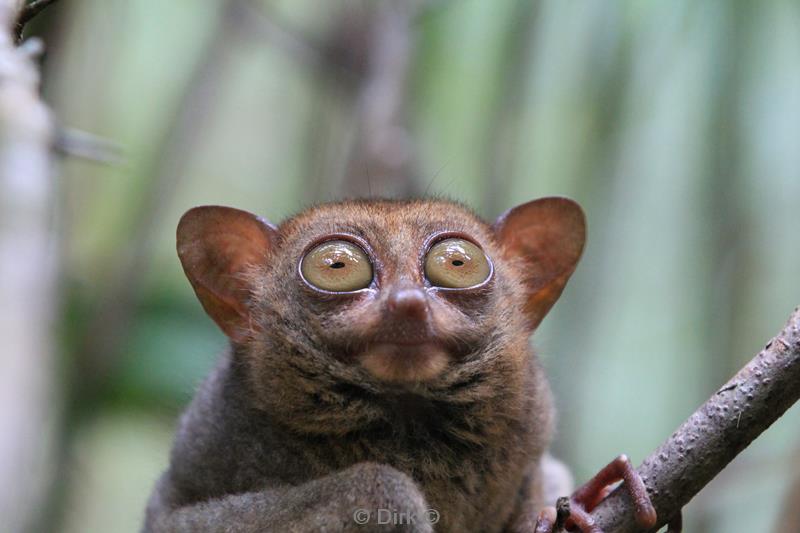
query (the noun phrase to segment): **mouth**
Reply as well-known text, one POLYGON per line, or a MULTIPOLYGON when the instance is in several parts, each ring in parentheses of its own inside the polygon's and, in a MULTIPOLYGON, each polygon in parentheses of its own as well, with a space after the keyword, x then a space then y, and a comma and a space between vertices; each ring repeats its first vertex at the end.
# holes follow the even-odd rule
POLYGON ((406 337, 374 342, 361 352, 358 358, 359 363, 371 374, 379 380, 392 383, 415 383, 428 381, 440 375, 445 369, 452 359, 449 353, 441 344, 426 337, 406 337))
POLYGON ((366 342, 371 345, 378 345, 382 344, 413 347, 428 344, 441 344, 442 340, 430 326, 430 325, 424 322, 395 320, 385 324, 366 339, 366 342))
POLYGON ((440 342, 431 335, 415 333, 407 333, 405 334, 401 334, 377 337, 371 340, 371 345, 391 345, 403 347, 417 347, 429 344, 437 344, 440 342))

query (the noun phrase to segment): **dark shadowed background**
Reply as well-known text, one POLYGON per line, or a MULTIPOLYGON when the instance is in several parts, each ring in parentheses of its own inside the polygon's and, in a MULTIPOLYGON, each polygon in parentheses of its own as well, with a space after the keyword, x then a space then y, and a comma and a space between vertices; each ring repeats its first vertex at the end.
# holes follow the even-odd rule
MULTIPOLYGON (((439 195, 463 201, 490 220, 511 206, 544 195, 568 195, 583 204, 589 218, 589 244, 571 284, 532 340, 551 375, 560 414, 556 451, 582 481, 621 451, 638 463, 777 332, 800 298, 800 5, 795 1, 611 1, 441 0, 396 2, 360 1, 63 0, 38 19, 30 31, 45 38, 44 94, 63 127, 100 136, 118 145, 92 154, 108 163, 66 157, 60 165, 53 224, 60 260, 57 367, 40 369, 57 383, 49 433, 55 441, 43 477, 50 489, 45 503, 30 504, 41 530, 74 532, 136 532, 151 485, 166 464, 175 418, 227 341, 202 310, 182 272, 174 250, 175 227, 182 212, 199 204, 224 204, 250 210, 276 222, 310 204, 346 196, 439 195)), ((686 508, 686 532, 770 531, 800 465, 800 410, 793 408, 686 508)))

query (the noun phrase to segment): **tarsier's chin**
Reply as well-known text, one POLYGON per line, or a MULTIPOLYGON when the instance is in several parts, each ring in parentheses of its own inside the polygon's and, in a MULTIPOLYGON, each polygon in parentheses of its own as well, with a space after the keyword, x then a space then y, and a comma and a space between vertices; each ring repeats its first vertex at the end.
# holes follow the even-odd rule
POLYGON ((433 343, 406 346, 394 344, 378 344, 366 350, 360 357, 360 364, 372 375, 378 379, 393 383, 425 382, 441 374, 450 362, 450 356, 444 349, 433 343))

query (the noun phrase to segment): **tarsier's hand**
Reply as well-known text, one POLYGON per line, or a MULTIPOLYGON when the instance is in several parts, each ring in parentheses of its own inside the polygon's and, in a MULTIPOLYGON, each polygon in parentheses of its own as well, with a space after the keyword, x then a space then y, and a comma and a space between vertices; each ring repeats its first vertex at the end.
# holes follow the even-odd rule
POLYGON ((254 492, 236 494, 175 509, 161 506, 153 509, 144 530, 148 533, 197 533, 202 532, 271 533, 323 531, 333 533, 433 533, 432 521, 427 514, 428 506, 422 493, 414 481, 407 475, 385 464, 362 462, 332 474, 298 485, 269 488, 254 492))
MULTIPOLYGON (((622 481, 634 501, 635 509, 635 517, 638 525, 645 530, 653 528, 657 522, 657 515, 641 478, 625 455, 620 455, 602 469, 591 479, 577 490, 568 498, 560 499, 556 507, 545 508, 538 516, 534 533, 554 533, 562 528, 583 533, 604 533, 595 523, 590 513, 611 491, 617 482, 622 481)), ((680 532, 680 516, 671 522, 669 532, 676 533, 680 532)))

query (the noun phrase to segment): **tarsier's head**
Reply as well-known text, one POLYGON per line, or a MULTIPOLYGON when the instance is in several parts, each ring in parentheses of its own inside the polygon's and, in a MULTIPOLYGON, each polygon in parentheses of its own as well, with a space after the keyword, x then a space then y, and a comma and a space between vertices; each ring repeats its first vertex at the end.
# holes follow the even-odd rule
POLYGON ((438 200, 397 201, 369 200, 325 204, 303 212, 276 227, 249 213, 232 208, 212 206, 194 208, 185 214, 178 227, 178 252, 186 273, 206 311, 224 331, 263 388, 283 387, 282 397, 292 397, 292 390, 321 392, 328 385, 356 384, 365 390, 445 390, 505 358, 508 365, 523 365, 528 337, 559 297, 581 254, 585 238, 585 218, 578 204, 565 198, 543 198, 511 209, 490 225, 459 204, 438 200))

